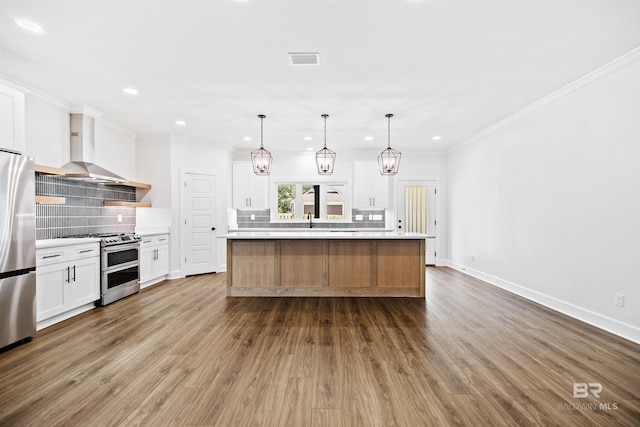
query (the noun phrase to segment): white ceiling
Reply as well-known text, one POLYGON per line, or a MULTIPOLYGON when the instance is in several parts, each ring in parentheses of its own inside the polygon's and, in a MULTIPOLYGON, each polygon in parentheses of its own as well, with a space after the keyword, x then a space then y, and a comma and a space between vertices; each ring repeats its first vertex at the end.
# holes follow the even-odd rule
POLYGON ((259 146, 259 114, 265 114, 264 146, 273 152, 322 148, 322 113, 328 113, 328 147, 335 150, 383 149, 387 142, 386 112, 395 114, 391 122, 391 145, 407 155, 418 150, 442 150, 464 141, 489 126, 640 45, 640 0, 594 0, 572 1, 555 0, 465 1, 394 0, 351 1, 347 0, 220 0, 198 1, 0 0, 0 74, 71 103, 86 104, 106 114, 105 118, 138 133, 171 133, 181 137, 201 139, 243 150, 259 146), (320 52, 320 66, 290 66, 287 52, 320 52), (45 31, 41 34, 32 34, 16 26, 13 19, 21 17, 37 22, 45 31), (123 87, 135 87, 140 93, 136 97, 122 93, 123 87), (186 127, 175 126, 175 119, 186 120, 186 127), (432 141, 433 135, 441 135, 441 141, 432 141))

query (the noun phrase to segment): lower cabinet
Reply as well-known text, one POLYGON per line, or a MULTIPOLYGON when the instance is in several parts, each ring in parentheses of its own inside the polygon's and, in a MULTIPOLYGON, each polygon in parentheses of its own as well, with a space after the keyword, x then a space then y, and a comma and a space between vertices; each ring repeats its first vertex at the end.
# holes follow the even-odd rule
POLYGON ((100 251, 99 242, 86 245, 70 246, 37 250, 36 287, 36 317, 39 329, 50 325, 92 308, 94 302, 100 298, 100 251))
POLYGON ((144 236, 141 242, 140 259, 140 282, 142 288, 155 284, 163 280, 169 272, 169 234, 159 234, 161 235, 144 236))

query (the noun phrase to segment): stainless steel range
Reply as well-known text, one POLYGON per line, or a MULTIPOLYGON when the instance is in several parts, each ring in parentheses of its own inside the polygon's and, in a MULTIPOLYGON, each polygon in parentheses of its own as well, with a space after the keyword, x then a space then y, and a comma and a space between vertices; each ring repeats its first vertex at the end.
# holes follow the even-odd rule
POLYGON ((103 306, 140 291, 140 265, 139 261, 140 257, 140 243, 141 237, 133 233, 126 233, 122 234, 106 234, 97 236, 101 238, 101 297, 97 304, 103 306))

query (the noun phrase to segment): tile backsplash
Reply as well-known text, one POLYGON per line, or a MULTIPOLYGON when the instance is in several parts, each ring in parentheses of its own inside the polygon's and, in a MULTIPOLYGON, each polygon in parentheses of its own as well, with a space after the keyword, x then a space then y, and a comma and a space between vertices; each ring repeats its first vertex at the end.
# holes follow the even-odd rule
POLYGON ((67 203, 59 205, 36 204, 36 239, 47 239, 89 234, 134 232, 136 223, 135 208, 125 207, 104 207, 104 200, 129 201, 136 201, 136 195, 135 188, 125 186, 111 185, 42 174, 36 174, 36 195, 64 197, 67 203), (117 222, 120 214, 123 222, 117 222))
MULTIPOLYGON (((348 223, 333 221, 326 221, 314 220, 314 228, 329 228, 334 229, 347 228, 351 229, 356 228, 376 228, 385 229, 385 210, 366 210, 352 209, 352 222, 348 223), (360 216, 362 216, 362 220, 359 220, 360 216)), ((304 222, 270 222, 270 209, 262 210, 237 210, 237 220, 238 228, 302 228, 308 228, 308 223, 304 222), (254 220, 251 220, 251 215, 254 215, 254 220)))

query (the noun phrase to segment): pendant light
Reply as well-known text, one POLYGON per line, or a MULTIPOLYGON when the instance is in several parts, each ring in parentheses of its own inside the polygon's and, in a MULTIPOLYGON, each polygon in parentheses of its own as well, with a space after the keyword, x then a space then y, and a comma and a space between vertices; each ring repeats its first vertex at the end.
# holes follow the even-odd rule
POLYGON ((251 159, 253 167, 253 170, 256 175, 269 175, 271 167, 272 160, 272 156, 270 152, 266 150, 263 146, 263 119, 267 117, 261 114, 257 116, 260 118, 260 139, 261 143, 260 148, 251 152, 251 159))
POLYGON ((388 148, 381 152, 377 157, 381 175, 394 175, 398 173, 401 157, 401 153, 396 150, 391 148, 390 143, 390 120, 393 114, 387 114, 384 116, 388 118, 388 148))
POLYGON ((323 175, 331 175, 333 172, 336 155, 335 152, 327 148, 326 141, 326 120, 329 115, 327 114, 322 114, 324 121, 324 147, 316 153, 316 159, 318 174, 323 175))

